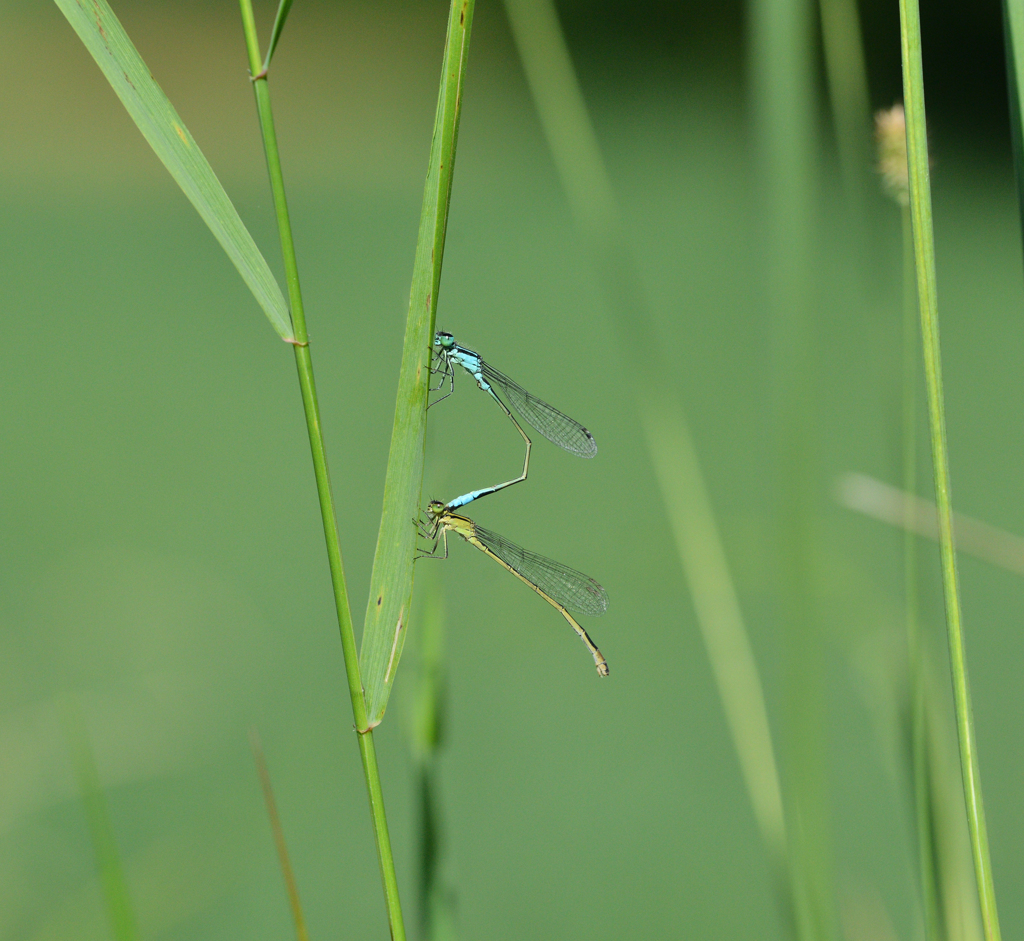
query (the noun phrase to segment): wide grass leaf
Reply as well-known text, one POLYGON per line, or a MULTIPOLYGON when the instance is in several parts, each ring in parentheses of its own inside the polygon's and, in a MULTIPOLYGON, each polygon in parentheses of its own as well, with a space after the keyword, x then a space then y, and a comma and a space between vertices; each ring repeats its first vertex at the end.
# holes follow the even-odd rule
POLYGON ((384 502, 360 654, 360 663, 369 725, 377 725, 383 716, 407 632, 412 593, 416 530, 413 523, 420 513, 425 440, 427 386, 441 269, 474 0, 452 0, 439 95, 418 236, 391 445, 385 484, 384 502))
POLYGON ((166 96, 157 84, 106 0, 54 0, 103 72, 143 135, 219 241, 281 337, 290 340, 292 331, 287 303, 275 278, 210 165, 166 96))

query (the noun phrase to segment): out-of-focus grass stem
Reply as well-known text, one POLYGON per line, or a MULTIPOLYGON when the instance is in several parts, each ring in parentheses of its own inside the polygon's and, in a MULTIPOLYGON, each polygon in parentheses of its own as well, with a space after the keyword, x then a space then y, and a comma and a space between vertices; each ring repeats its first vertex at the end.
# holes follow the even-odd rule
POLYGON ((1022 113, 1024 109, 1021 98, 1024 93, 1024 0, 1003 0, 1002 6, 1009 106, 1010 110, 1012 147, 1021 225, 1024 233, 1024 128, 1022 124, 1022 113))
POLYGON ((693 597, 697 618, 759 830, 779 880, 785 882, 786 842, 783 808, 762 685, 705 483, 682 409, 672 402, 653 400, 641 404, 641 414, 650 451, 687 583, 693 597))
MULTIPOLYGON (((848 508, 900 528, 910 527, 916 535, 938 541, 939 536, 936 507, 934 503, 915 496, 867 475, 856 473, 848 473, 839 478, 837 490, 838 501, 848 508)), ((1020 575, 1024 575, 1024 539, 964 514, 954 512, 953 517, 956 549, 1020 575)))
POLYGON ((956 713, 963 784, 982 918, 987 941, 997 941, 1001 935, 997 912, 964 647, 952 515, 939 338, 935 262, 922 62, 919 6, 916 0, 900 0, 901 37, 907 134, 911 210, 932 453, 934 483, 938 516, 940 554, 954 700, 956 713))
POLYGON ((96 859, 106 909, 114 941, 136 941, 140 936, 137 922, 115 837, 105 796, 100 780, 88 731, 78 701, 69 697, 62 702, 63 718, 73 766, 78 782, 96 859))
POLYGON ((870 165, 869 132, 871 117, 862 35, 858 13, 857 0, 820 0, 820 10, 825 68, 841 173, 851 215, 858 227, 864 227, 868 198, 868 170, 870 165))
MULTIPOLYGON (((903 532, 905 617, 907 637, 911 704, 910 726, 912 779, 924 921, 925 941, 938 941, 943 937, 936 880, 934 834, 935 809, 932 804, 928 747, 928 701, 923 672, 924 667, 920 633, 917 564, 917 534, 906 518, 903 532)), ((917 387, 919 358, 918 313, 912 229, 909 205, 902 205, 901 210, 903 258, 903 391, 902 468, 904 493, 913 494, 917 488, 917 387)), ((906 501, 905 517, 913 512, 913 503, 906 501)))
MULTIPOLYGON (((927 702, 924 687, 919 615, 917 571, 917 537, 912 526, 905 526, 903 532, 905 616, 908 645, 908 665, 910 676, 911 714, 911 740, 913 787, 925 933, 925 941, 936 941, 941 937, 935 876, 931 796, 929 778, 927 702)), ((903 486, 906 493, 915 493, 917 468, 916 442, 917 424, 916 396, 918 369, 918 317, 911 220, 908 205, 902 208, 904 311, 903 324, 903 486)))
POLYGON ((411 741, 416 770, 420 812, 419 908, 422 937, 427 941, 451 941, 455 936, 455 894, 445 882, 444 873, 446 843, 443 818, 439 805, 439 753, 443 740, 446 717, 446 687, 444 663, 444 610, 438 588, 432 583, 426 594, 421 626, 419 687, 413 712, 411 741))
POLYGON ((306 928, 297 885, 288 855, 284 833, 273 792, 273 788, 262 745, 255 727, 251 727, 249 733, 251 746, 278 856, 279 863, 284 880, 295 927, 297 941, 308 941, 308 933, 306 928))
POLYGON ((696 605, 697 618, 761 836, 779 879, 781 908, 790 915, 784 817, 764 694, 698 460, 678 393, 662 377, 673 374, 659 353, 652 318, 633 254, 623 235, 620 214, 605 163, 552 0, 505 0, 510 24, 534 102, 562 184, 580 232, 591 251, 598 278, 622 340, 620 350, 631 362, 640 416, 685 575, 696 605))
POLYGON ((907 637, 907 687, 909 691, 909 716, 905 731, 909 754, 910 787, 916 831, 925 941, 943 938, 939 905, 940 887, 938 883, 935 850, 935 826, 938 821, 931 778, 928 735, 934 709, 925 684, 924 655, 919 618, 916 511, 917 471, 917 390, 919 371, 919 321, 912 222, 909 205, 909 184, 905 112, 901 103, 891 108, 878 111, 875 117, 875 135, 878 148, 878 166, 883 188, 900 209, 902 237, 903 330, 902 347, 902 464, 903 490, 899 497, 901 510, 899 522, 903 530, 905 629, 907 637))
POLYGON ((772 477, 775 522, 772 550, 776 563, 776 616, 786 664, 784 737, 781 763, 789 833, 789 855, 796 934, 803 941, 835 938, 837 931, 829 826, 829 794, 826 780, 825 665, 823 638, 816 612, 816 590, 818 467, 814 446, 817 421, 815 375, 819 359, 814 348, 816 323, 811 313, 815 290, 814 231, 815 207, 819 189, 819 141, 816 127, 814 5, 808 0, 756 0, 749 6, 750 90, 754 120, 756 164, 762 206, 760 240, 764 247, 765 308, 770 326, 772 477))
POLYGON ((293 346, 312 456, 353 715, 368 792, 372 821, 392 938, 404 941, 405 934, 393 857, 372 733, 368 726, 352 620, 343 566, 335 512, 298 275, 298 271, 267 80, 262 68, 251 0, 240 0, 243 26, 278 226, 286 275, 294 339, 293 346))

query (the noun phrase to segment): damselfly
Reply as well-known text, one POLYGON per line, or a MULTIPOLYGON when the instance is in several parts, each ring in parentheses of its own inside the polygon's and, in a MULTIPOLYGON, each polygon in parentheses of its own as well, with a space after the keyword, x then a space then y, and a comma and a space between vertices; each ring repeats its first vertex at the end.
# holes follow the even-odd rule
POLYGON ((566 608, 571 608, 583 614, 600 615, 607 609, 608 600, 605 591, 595 580, 562 564, 524 549, 497 534, 477 525, 469 518, 453 513, 450 506, 437 501, 428 503, 426 523, 420 526, 421 535, 434 541, 430 552, 422 552, 420 557, 446 559, 448 555, 447 535, 449 531, 455 533, 497 562, 530 587, 563 615, 591 652, 599 675, 606 676, 610 673, 607 662, 596 645, 566 608), (443 555, 437 552, 439 542, 443 542, 443 555))
POLYGON ((431 404, 436 404, 453 393, 454 385, 454 364, 460 365, 476 380, 478 387, 488 393, 498 404, 526 442, 526 452, 523 471, 519 477, 494 486, 470 492, 454 499, 447 505, 449 509, 461 507, 480 498, 527 479, 532 442, 495 390, 501 391, 524 419, 546 438, 566 450, 585 458, 596 456, 597 448, 593 437, 585 427, 525 390, 511 379, 484 361, 477 352, 457 345, 452 334, 439 330, 434 338, 435 372, 441 375, 440 383, 430 391, 440 391, 447 382, 450 391, 431 404))

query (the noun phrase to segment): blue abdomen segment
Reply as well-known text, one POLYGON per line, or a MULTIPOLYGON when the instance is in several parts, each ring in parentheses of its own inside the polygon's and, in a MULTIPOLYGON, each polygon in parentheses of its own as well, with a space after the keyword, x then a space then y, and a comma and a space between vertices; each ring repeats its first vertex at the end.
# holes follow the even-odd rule
POLYGON ((447 509, 452 510, 460 508, 466 505, 481 496, 494 492, 499 488, 491 487, 470 492, 455 498, 446 505, 447 509))

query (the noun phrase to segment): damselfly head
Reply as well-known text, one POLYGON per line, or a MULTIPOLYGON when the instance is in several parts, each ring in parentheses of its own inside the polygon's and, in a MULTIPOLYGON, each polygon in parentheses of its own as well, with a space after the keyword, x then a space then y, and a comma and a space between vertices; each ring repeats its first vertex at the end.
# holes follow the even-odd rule
POLYGON ((440 347, 445 350, 452 350, 455 345, 455 340, 453 335, 444 331, 437 331, 435 334, 434 345, 440 347))
POLYGON ((437 500, 433 500, 428 503, 427 510, 428 518, 432 521, 439 517, 445 509, 445 504, 437 500))

